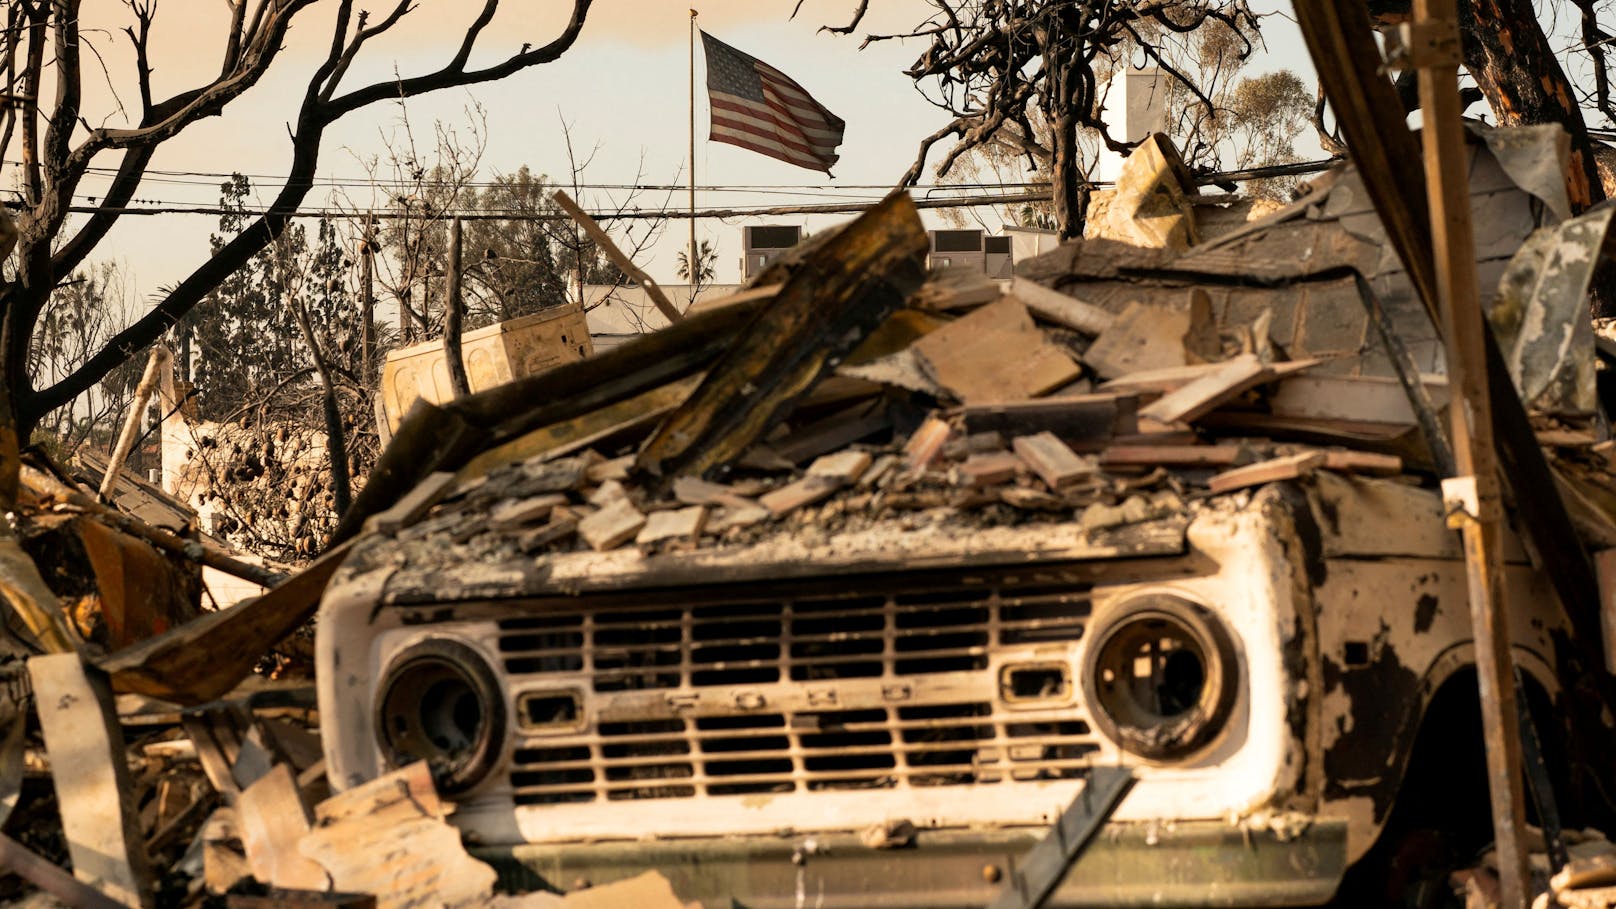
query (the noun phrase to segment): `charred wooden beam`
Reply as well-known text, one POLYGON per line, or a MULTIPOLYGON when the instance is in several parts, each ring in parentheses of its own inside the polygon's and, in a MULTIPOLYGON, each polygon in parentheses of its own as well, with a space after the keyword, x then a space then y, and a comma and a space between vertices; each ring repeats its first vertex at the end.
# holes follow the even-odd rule
POLYGON ((766 301, 760 298, 700 312, 671 327, 649 334, 587 360, 524 378, 439 406, 418 401, 404 419, 348 514, 344 515, 332 537, 333 545, 353 537, 367 518, 387 508, 433 471, 457 471, 480 453, 546 426, 562 423, 677 381, 704 369, 727 347, 734 333, 748 322, 766 301))
POLYGON ((347 554, 351 545, 343 544, 326 553, 298 574, 263 595, 208 614, 151 639, 112 654, 99 662, 117 691, 137 693, 184 705, 202 704, 222 697, 244 679, 267 649, 297 629, 313 615, 328 581, 347 554))
POLYGON ((925 280, 924 259, 929 242, 912 200, 905 194, 893 194, 861 216, 808 257, 713 366, 692 397, 670 415, 640 453, 636 467, 667 482, 680 475, 711 475, 740 457, 751 444, 763 436, 802 394, 851 352, 877 326, 900 307, 925 280))

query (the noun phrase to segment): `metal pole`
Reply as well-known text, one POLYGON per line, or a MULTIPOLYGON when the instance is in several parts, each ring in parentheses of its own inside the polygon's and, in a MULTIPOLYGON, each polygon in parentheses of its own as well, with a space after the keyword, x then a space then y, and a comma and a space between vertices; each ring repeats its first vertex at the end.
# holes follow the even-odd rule
POLYGON ((361 379, 368 383, 371 379, 376 336, 374 284, 375 219, 367 219, 361 244, 362 288, 361 304, 363 311, 361 326, 361 379))
POLYGON ((689 95, 689 158, 690 162, 689 185, 690 240, 687 264, 689 274, 687 279, 691 287, 689 300, 693 301, 694 288, 698 281, 698 269, 696 225, 696 183, 695 168, 696 142, 695 138, 696 118, 695 67, 694 63, 697 10, 692 8, 690 14, 689 95))
POLYGON ((1405 43, 1417 75, 1424 120, 1423 149, 1431 223, 1437 296, 1444 329, 1449 380, 1457 401, 1449 408, 1456 474, 1442 483, 1449 524, 1462 532, 1500 886, 1500 907, 1525 909, 1530 881, 1524 825, 1525 802, 1522 755, 1503 573, 1501 485, 1494 444, 1485 347, 1485 327, 1478 292, 1469 195, 1469 166, 1464 141, 1457 76, 1460 48, 1456 0, 1414 0, 1414 20, 1405 43))

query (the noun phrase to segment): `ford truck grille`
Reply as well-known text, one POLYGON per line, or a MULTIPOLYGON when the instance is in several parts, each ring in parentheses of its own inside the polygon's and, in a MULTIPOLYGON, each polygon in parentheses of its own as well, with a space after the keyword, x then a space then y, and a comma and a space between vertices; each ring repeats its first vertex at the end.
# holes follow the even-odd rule
POLYGON ((965 588, 879 595, 553 611, 500 621, 499 646, 523 722, 510 776, 517 804, 673 798, 821 790, 962 785, 1082 776, 1098 747, 1077 703, 1070 656, 1090 611, 1087 591, 965 588))

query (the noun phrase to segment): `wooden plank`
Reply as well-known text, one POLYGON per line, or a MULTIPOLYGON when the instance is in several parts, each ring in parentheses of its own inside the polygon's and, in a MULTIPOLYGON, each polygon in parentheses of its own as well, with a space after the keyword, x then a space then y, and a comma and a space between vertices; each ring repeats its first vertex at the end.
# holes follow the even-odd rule
POLYGON ((483 475, 497 466, 540 456, 558 456, 598 442, 603 439, 662 418, 688 399, 701 380, 701 375, 687 377, 557 423, 535 428, 521 436, 487 449, 469 460, 456 474, 461 484, 483 475))
POLYGON ((1325 469, 1348 473, 1384 475, 1397 475, 1403 472, 1403 461, 1399 456, 1366 452, 1333 450, 1326 452, 1326 458, 1322 465, 1325 469))
POLYGON ((670 323, 679 323, 684 317, 663 292, 658 284, 638 267, 616 244, 605 230, 563 191, 558 189, 551 198, 577 223, 597 246, 603 252, 625 273, 646 290, 648 296, 670 323))
POLYGON ((848 450, 823 456, 814 461, 806 471, 808 476, 826 477, 844 485, 855 483, 872 463, 873 457, 869 452, 858 450, 848 450))
POLYGON ((443 471, 430 474, 387 509, 375 515, 367 521, 367 525, 373 532, 392 533, 415 522, 457 485, 454 473, 443 471))
POLYGON ((1049 288, 1023 277, 1017 277, 1012 280, 1010 294, 1025 305, 1034 315, 1043 320, 1091 335, 1097 335, 1104 332, 1114 320, 1113 314, 1102 308, 1078 299, 1060 291, 1049 288))
POLYGON ((673 492, 676 499, 687 505, 712 505, 717 503, 722 496, 733 494, 733 488, 727 485, 712 482, 693 477, 682 477, 677 479, 673 485, 673 492))
POLYGON ((1309 474, 1325 462, 1325 453, 1321 451, 1308 451, 1235 468, 1210 478, 1209 487, 1215 495, 1268 483, 1300 478, 1309 474))
POLYGON ((637 467, 666 483, 678 475, 705 475, 733 462, 767 433, 804 393, 899 307, 924 278, 923 259, 929 244, 912 200, 905 194, 894 194, 862 215, 809 256, 714 365, 692 396, 666 419, 640 452, 637 467))
POLYGON ((1202 346, 1200 337, 1212 330, 1209 312, 1203 315, 1198 307, 1162 305, 1133 302, 1126 307, 1084 353, 1083 361, 1102 378, 1110 379, 1140 371, 1188 365, 1200 359, 1190 349, 1202 346))
POLYGON ((1095 472, 1095 462, 1080 457, 1051 432, 1045 432, 1034 435, 1017 437, 1012 443, 1015 454, 1054 491, 1058 491, 1095 472))
POLYGON ((138 819, 123 735, 117 720, 112 692, 104 674, 73 652, 30 657, 27 667, 59 803, 59 811, 76 878, 125 906, 155 906, 155 886, 138 819))
POLYGON ((997 452, 974 454, 968 457, 960 466, 960 471, 970 485, 981 486, 998 485, 1012 481, 1021 472, 1027 469, 1027 464, 1021 457, 1011 452, 997 452))
MULTIPOLYGON (((1139 371, 1120 376, 1102 383, 1099 387, 1099 392, 1132 392, 1141 394, 1150 393, 1165 395, 1218 370, 1222 364, 1214 362, 1139 371)), ((1326 361, 1323 357, 1300 360, 1266 364, 1275 380, 1303 372, 1326 361)))
POLYGON ((1068 384, 1082 375, 1081 368, 1061 349, 1050 343, 1033 323, 1026 306, 1015 298, 1006 298, 979 309, 917 340, 911 348, 923 360, 931 376, 965 405, 1019 400, 1041 396, 1068 384))
POLYGON ((328 581, 348 553, 352 543, 345 543, 326 553, 290 579, 265 594, 207 614, 159 636, 111 654, 99 662, 116 691, 137 693, 184 705, 205 703, 224 696, 251 672, 257 661, 267 649, 293 632, 313 615, 328 581))
POLYGON ((1530 848, 1526 832, 1521 722, 1504 577, 1502 490, 1495 447, 1485 348, 1488 328, 1480 297, 1470 213, 1469 172, 1458 80, 1460 49, 1457 0, 1413 0, 1415 26, 1433 39, 1433 47, 1413 45, 1423 117, 1422 133, 1437 293, 1451 390, 1459 404, 1448 409, 1457 476, 1443 482, 1445 505, 1463 533, 1471 618, 1500 890, 1500 906, 1525 906, 1531 898, 1530 848), (1464 509, 1455 511, 1451 483, 1468 491, 1464 509))
POLYGON ((967 431, 973 433, 993 431, 1009 435, 1026 435, 1049 430, 1069 442, 1110 440, 1113 436, 1134 434, 1138 429, 1137 417, 1138 399, 1136 395, 1103 393, 1008 403, 968 406, 958 409, 967 431))
POLYGON ((821 501, 838 490, 842 484, 834 478, 819 476, 807 476, 760 496, 757 502, 772 514, 778 517, 803 506, 821 501))
POLYGON ((915 431, 904 446, 905 463, 909 470, 923 471, 933 463, 942 452, 953 432, 952 426, 945 420, 933 414, 927 418, 915 431))
POLYGON ((1139 411, 1140 420, 1149 419, 1165 424, 1192 421, 1269 379, 1272 373, 1256 357, 1247 355, 1219 364, 1218 368, 1166 395, 1139 411))
POLYGON ((829 452, 837 450, 891 428, 892 422, 889 409, 885 406, 871 406, 867 401, 806 426, 773 443, 772 447, 782 457, 794 463, 801 463, 829 452))
POLYGON ((1239 445, 1120 445, 1106 448, 1100 455, 1099 462, 1102 467, 1129 466, 1198 467, 1226 467, 1235 465, 1251 457, 1249 449, 1239 445))

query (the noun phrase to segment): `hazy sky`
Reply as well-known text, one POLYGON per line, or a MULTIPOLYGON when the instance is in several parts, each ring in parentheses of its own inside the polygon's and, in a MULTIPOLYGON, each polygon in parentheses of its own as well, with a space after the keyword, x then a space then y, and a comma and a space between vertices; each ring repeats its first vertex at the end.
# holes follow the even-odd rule
MULTIPOLYGON (((596 0, 579 42, 556 63, 535 67, 503 81, 411 99, 407 111, 418 141, 428 141, 435 121, 464 130, 469 106, 480 103, 487 115, 488 145, 482 164, 482 179, 526 165, 536 172, 562 177, 568 168, 560 124, 566 120, 581 151, 600 147, 584 179, 591 183, 682 182, 688 150, 688 0, 596 0)), ((918 42, 882 42, 858 51, 863 32, 902 29, 926 13, 922 0, 880 0, 854 37, 817 33, 818 25, 845 23, 856 0, 805 0, 795 22, 789 19, 795 0, 699 0, 700 23, 710 34, 787 72, 848 124, 834 180, 736 147, 705 141, 706 115, 698 58, 697 181, 702 184, 847 187, 862 184, 891 185, 912 162, 919 138, 946 122, 902 73, 923 48, 918 42)), ((152 166, 162 170, 284 175, 290 155, 289 127, 308 77, 326 52, 336 3, 326 0, 298 18, 281 56, 264 79, 219 117, 196 124, 160 150, 152 166)), ((461 0, 423 0, 394 33, 368 46, 342 84, 348 88, 436 69, 452 55, 465 25, 481 5, 461 0)), ((125 261, 142 298, 201 263, 215 219, 206 215, 124 218, 98 252, 125 261)), ((214 0, 163 0, 154 31, 155 93, 160 97, 207 80, 219 67, 225 5, 214 0)), ((400 105, 383 102, 355 113, 328 129, 319 167, 322 178, 359 182, 366 174, 362 161, 380 153, 400 122, 400 105)), ((552 39, 571 4, 558 0, 512 0, 485 34, 472 64, 500 59, 525 42, 539 45, 552 39)), ((87 23, 90 39, 108 62, 112 85, 125 103, 134 102, 132 64, 113 3, 85 5, 108 19, 87 23)), ((781 189, 765 192, 699 194, 698 206, 736 206, 872 198, 878 190, 850 189, 807 197, 781 189)), ((218 179, 189 175, 146 183, 141 201, 212 205, 218 198, 218 179)), ((1272 55, 1250 68, 1306 67, 1298 36, 1287 17, 1271 16, 1264 25, 1272 55)), ((718 281, 738 280, 739 223, 700 222, 701 236, 719 248, 718 281)), ((673 281, 674 257, 689 233, 680 221, 644 263, 655 278, 673 281)), ((118 106, 104 79, 87 85, 89 121, 119 124, 118 106)), ((92 176, 79 191, 89 197, 103 192, 107 180, 92 176)), ((274 196, 278 182, 254 178, 263 202, 274 196)), ((371 202, 370 191, 354 186, 348 195, 361 205, 371 202)), ((792 219, 813 229, 842 217, 792 219)), ((324 205, 330 191, 317 187, 306 204, 324 205)), ((640 204, 660 207, 666 194, 649 194, 640 204)), ((606 207, 605 193, 583 200, 588 207, 606 207)), ((356 6, 392 7, 378 0, 361 0, 356 6)), ((679 191, 670 204, 683 208, 687 196, 679 191)))

